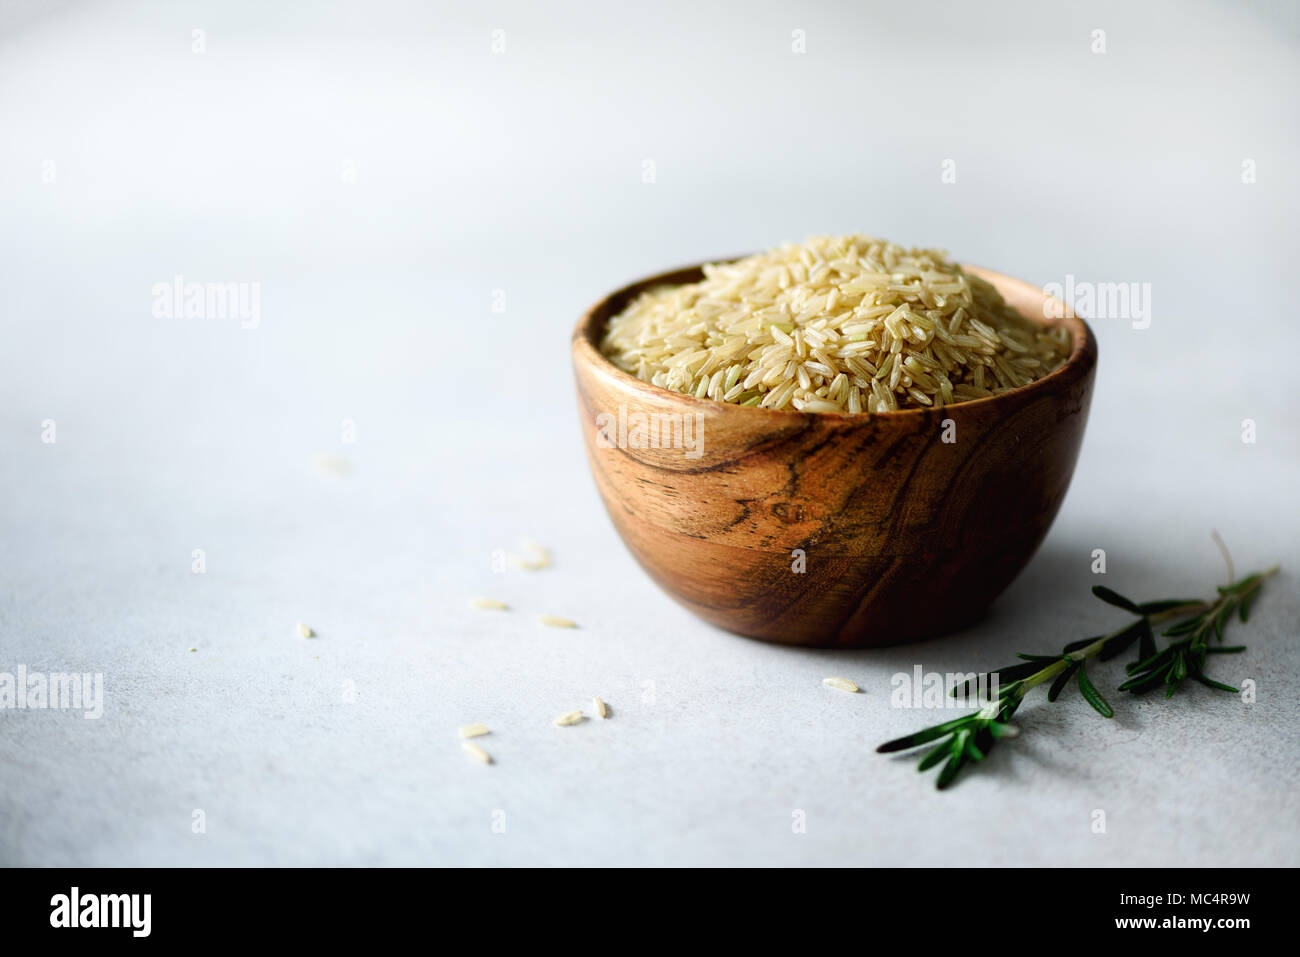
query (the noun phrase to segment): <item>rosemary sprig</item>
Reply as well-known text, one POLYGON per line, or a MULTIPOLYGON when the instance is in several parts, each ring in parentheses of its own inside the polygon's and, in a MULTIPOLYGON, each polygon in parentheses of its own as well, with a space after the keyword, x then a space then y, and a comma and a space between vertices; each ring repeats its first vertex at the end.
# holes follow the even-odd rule
MULTIPOLYGON (((1092 682, 1087 670, 1088 660, 1108 661, 1137 644, 1137 658, 1125 668, 1129 677, 1117 689, 1139 694, 1164 685, 1168 699, 1189 677, 1211 688, 1236 693, 1238 689, 1209 677, 1204 671, 1207 656, 1242 652, 1245 646, 1222 646, 1224 633, 1235 611, 1243 624, 1266 579, 1279 571, 1277 566, 1217 588, 1217 597, 1209 601, 1174 599, 1137 603, 1101 585, 1091 590, 1099 599, 1136 615, 1137 619, 1109 634, 1072 641, 1053 655, 1018 654, 1023 661, 994 671, 999 683, 998 694, 978 711, 882 744, 876 751, 884 753, 901 751, 938 741, 922 758, 917 768, 923 772, 943 762, 936 785, 946 789, 966 766, 983 761, 997 740, 1020 733, 1010 720, 1032 688, 1050 681, 1047 700, 1054 703, 1073 678, 1083 699, 1106 719, 1114 716, 1114 710, 1092 682), (1162 650, 1157 649, 1154 626, 1175 621, 1162 635, 1173 640, 1162 650)), ((969 690, 973 679, 951 689, 953 696, 969 690)))

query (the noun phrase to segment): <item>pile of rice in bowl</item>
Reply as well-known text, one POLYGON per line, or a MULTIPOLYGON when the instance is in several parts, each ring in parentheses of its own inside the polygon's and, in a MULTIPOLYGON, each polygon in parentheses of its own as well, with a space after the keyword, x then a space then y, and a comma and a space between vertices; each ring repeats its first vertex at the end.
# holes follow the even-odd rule
POLYGON ((818 237, 730 263, 704 266, 705 278, 697 283, 651 289, 610 320, 600 348, 615 365, 643 380, 677 392, 740 405, 811 412, 879 412, 949 404, 1005 392, 1041 378, 1062 364, 1069 354, 1069 333, 1062 325, 1040 326, 1016 313, 989 283, 965 272, 938 250, 907 249, 872 237, 818 237))

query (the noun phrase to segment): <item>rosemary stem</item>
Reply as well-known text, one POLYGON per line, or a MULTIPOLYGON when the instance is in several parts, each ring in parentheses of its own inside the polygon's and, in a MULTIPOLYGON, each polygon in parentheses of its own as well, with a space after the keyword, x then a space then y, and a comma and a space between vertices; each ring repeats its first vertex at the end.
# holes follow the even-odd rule
MULTIPOLYGON (((1088 660, 1101 652, 1106 643, 1131 627, 1124 626, 1067 655, 1036 673, 1021 680, 1013 694, 1017 700, 1023 699, 1027 692, 1038 685, 1054 678, 1073 663, 1088 660)), ((1146 616, 1152 624, 1205 612, 1217 607, 1221 600, 1214 602, 1194 602, 1157 612, 1146 616)), ((1274 566, 1266 572, 1261 574, 1260 580, 1252 590, 1261 586, 1265 577, 1277 571, 1278 566, 1274 566)))
POLYGON ((1100 638, 1081 649, 1072 652, 1038 672, 1024 679, 1017 693, 1020 698, 1024 698, 1024 693, 1047 680, 1054 678, 1073 663, 1086 660, 1098 654, 1109 640, 1126 630, 1128 625, 1100 638))
MULTIPOLYGON (((1212 599, 1203 601, 1163 600, 1140 604, 1099 585, 1091 589, 1097 597, 1136 616, 1126 625, 1103 636, 1069 643, 1056 655, 1018 655, 1026 661, 989 673, 995 679, 1002 675, 1026 675, 1008 683, 976 712, 879 745, 878 751, 888 753, 938 741, 919 763, 922 772, 943 762, 936 786, 947 789, 961 770, 971 762, 980 762, 998 739, 1012 735, 1019 729, 1009 723, 1030 690, 1055 678, 1048 700, 1054 702, 1071 677, 1077 676, 1080 696, 1106 719, 1114 716, 1114 711, 1094 685, 1084 665, 1091 658, 1111 659, 1138 641, 1138 660, 1127 666, 1129 678, 1118 686, 1120 692, 1144 693, 1163 682, 1168 699, 1188 677, 1214 688, 1234 693, 1236 689, 1203 674, 1207 653, 1242 651, 1244 646, 1208 649, 1207 637, 1214 634, 1222 645, 1225 630, 1235 611, 1246 622, 1252 601, 1266 580, 1280 571, 1278 564, 1237 581, 1225 548, 1230 580, 1212 599), (1170 643, 1157 651, 1155 625, 1177 619, 1177 623, 1162 634, 1170 643)), ((973 675, 951 692, 970 687, 973 675)))
POLYGON ((1209 602, 1195 602, 1175 607, 1156 613, 1147 616, 1152 624, 1163 622, 1172 619, 1203 613, 1213 607, 1215 603, 1209 602))

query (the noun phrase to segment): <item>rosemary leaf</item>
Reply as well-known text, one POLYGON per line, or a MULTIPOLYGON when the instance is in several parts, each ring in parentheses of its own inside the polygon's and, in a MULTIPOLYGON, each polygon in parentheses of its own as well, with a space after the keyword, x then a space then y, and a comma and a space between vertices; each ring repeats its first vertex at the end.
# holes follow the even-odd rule
POLYGON ((1197 681, 1209 687, 1233 693, 1235 694, 1240 693, 1238 688, 1217 681, 1202 674, 1197 674, 1195 677, 1197 681))
POLYGON ((1171 646, 1163 651, 1157 653, 1141 661, 1126 666, 1126 671, 1130 674, 1134 674, 1140 671, 1144 671, 1157 666, 1172 658, 1175 649, 1171 646))
POLYGON ((1067 653, 1079 650, 1088 646, 1102 636, 1094 636, 1096 637, 1081 639, 1071 642, 1064 646, 1063 652, 1067 653))
POLYGON ((918 766, 918 771, 923 772, 929 769, 938 763, 950 752, 948 741, 944 741, 935 746, 932 750, 927 753, 918 766))
POLYGON ((1080 692, 1090 705, 1104 717, 1109 719, 1114 716, 1113 710, 1091 682, 1084 667, 1080 664, 1078 672, 1078 684, 1080 692))
POLYGON ((1141 638, 1150 636, 1151 632, 1148 618, 1144 616, 1122 631, 1111 637, 1098 655, 1099 661, 1107 661, 1121 654, 1141 638))
POLYGON ((952 720, 888 742, 879 746, 876 750, 880 753, 886 753, 908 749, 944 736, 950 732, 970 723, 975 719, 975 715, 967 715, 952 720))
POLYGON ((1098 585, 1092 587, 1092 593, 1101 600, 1115 606, 1139 615, 1143 614, 1142 608, 1138 604, 1106 587, 1098 585))
POLYGON ((943 790, 950 786, 966 761, 964 753, 954 753, 949 759, 940 773, 936 786, 939 790, 943 790))
MULTIPOLYGON (((995 670, 988 674, 998 676, 999 686, 1005 681, 1013 682, 1019 679, 1030 676, 1040 671, 1042 667, 1040 661, 1033 660, 995 670)), ((972 684, 978 682, 978 676, 955 685, 950 692, 950 696, 956 697, 960 694, 969 693, 972 684)), ((1057 660, 1061 656, 1051 656, 1050 660, 1057 660)))
POLYGON ((1053 702, 1057 699, 1065 686, 1082 664, 1081 662, 1075 662, 1065 669, 1055 680, 1051 686, 1048 693, 1048 701, 1053 702))
POLYGON ((1157 601, 1142 603, 1139 607, 1140 612, 1145 615, 1160 613, 1175 608, 1194 606, 1200 603, 1195 599, 1167 599, 1157 601))
POLYGON ((1224 603, 1223 609, 1217 615, 1214 622, 1214 628, 1217 641, 1222 643, 1224 629, 1226 625, 1236 607, 1237 602, 1233 601, 1229 601, 1224 603))
POLYGON ((1157 654, 1157 647, 1148 617, 1148 619, 1143 619, 1147 622, 1147 626, 1141 636, 1139 644, 1139 659, 1151 658, 1157 654))
POLYGON ((1151 690, 1164 682, 1166 671, 1163 667, 1151 672, 1131 678, 1120 685, 1118 690, 1132 692, 1136 694, 1141 694, 1151 690))

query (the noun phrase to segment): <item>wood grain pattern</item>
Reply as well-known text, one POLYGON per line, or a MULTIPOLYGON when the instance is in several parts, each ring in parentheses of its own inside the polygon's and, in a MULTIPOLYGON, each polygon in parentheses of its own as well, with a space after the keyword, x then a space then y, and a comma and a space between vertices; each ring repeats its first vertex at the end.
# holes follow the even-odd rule
MULTIPOLYGON (((972 621, 1018 575, 1046 534, 1067 490, 1085 430, 1098 348, 1085 322, 1067 314, 1073 345, 1069 361, 1050 376, 1010 393, 945 407, 876 414, 820 414, 738 407, 663 390, 619 371, 597 349, 606 321, 646 287, 702 279, 698 266, 647 279, 613 293, 587 310, 574 331, 572 348, 583 434, 592 475, 616 530, 641 565, 669 595, 711 623, 753 638, 809 646, 866 647, 935 637, 972 621), (684 447, 646 447, 637 416, 685 416, 700 427, 698 454, 684 447), (942 442, 945 419, 955 423, 956 442, 942 442), (804 572, 797 572, 798 549, 804 554, 804 572)), ((1042 323, 1043 292, 1018 280, 972 267, 964 267, 994 284, 1013 308, 1042 323)), ((669 435, 690 446, 691 431, 669 435)))

